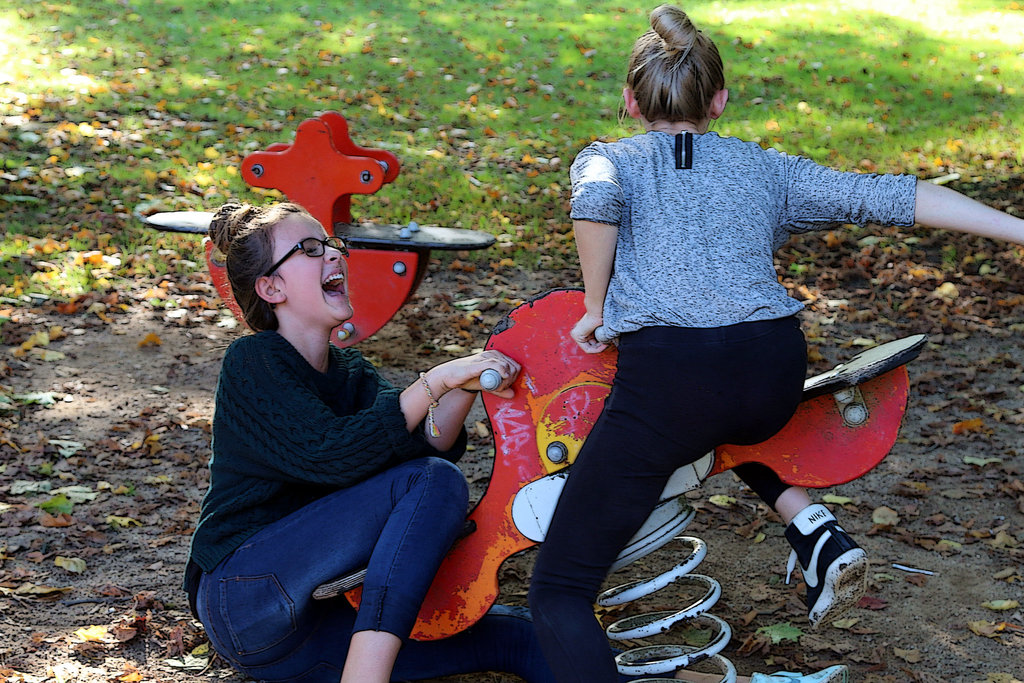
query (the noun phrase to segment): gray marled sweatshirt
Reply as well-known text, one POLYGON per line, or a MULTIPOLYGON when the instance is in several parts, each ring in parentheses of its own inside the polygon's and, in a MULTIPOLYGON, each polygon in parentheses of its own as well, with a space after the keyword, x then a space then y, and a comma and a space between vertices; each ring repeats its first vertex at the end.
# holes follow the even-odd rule
POLYGON ((710 327, 789 316, 802 308, 778 282, 773 254, 794 233, 808 232, 841 223, 909 226, 914 222, 916 177, 837 172, 805 159, 712 133, 692 136, 692 152, 687 158, 685 136, 653 132, 608 143, 595 142, 580 152, 572 166, 572 219, 610 224, 618 229, 614 269, 604 306, 604 326, 616 335, 648 326, 710 327))

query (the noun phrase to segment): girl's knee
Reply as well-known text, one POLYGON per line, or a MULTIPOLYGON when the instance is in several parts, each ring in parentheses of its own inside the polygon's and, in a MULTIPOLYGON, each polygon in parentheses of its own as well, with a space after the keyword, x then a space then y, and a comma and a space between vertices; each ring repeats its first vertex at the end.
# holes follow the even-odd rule
POLYGON ((464 474, 455 464, 445 459, 434 457, 424 458, 426 470, 433 484, 448 491, 450 495, 465 498, 468 503, 468 485, 464 474))
POLYGON ((404 479, 404 491, 395 492, 399 498, 409 494, 417 494, 421 499, 428 500, 440 513, 442 509, 451 511, 460 522, 464 517, 469 500, 468 485, 464 475, 456 465, 444 459, 435 457, 426 457, 407 462, 399 467, 405 468, 407 473, 404 479))

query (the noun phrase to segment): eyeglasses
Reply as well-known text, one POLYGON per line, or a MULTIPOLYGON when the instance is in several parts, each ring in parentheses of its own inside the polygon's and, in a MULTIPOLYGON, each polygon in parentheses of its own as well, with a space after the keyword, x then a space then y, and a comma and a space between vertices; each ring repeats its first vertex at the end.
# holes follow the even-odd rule
POLYGON ((309 237, 305 238, 292 247, 285 255, 271 266, 264 274, 264 276, 269 276, 275 272, 287 259, 297 252, 302 251, 307 257, 317 257, 322 256, 325 252, 326 247, 330 247, 340 252, 343 257, 349 257, 349 251, 346 245, 342 239, 336 236, 332 236, 325 239, 321 239, 314 237, 309 237))

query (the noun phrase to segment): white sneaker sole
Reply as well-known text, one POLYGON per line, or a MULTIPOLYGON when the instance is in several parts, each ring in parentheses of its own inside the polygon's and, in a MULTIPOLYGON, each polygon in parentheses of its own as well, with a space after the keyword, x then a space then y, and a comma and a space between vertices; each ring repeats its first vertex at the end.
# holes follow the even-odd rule
POLYGON ((868 562, 866 554, 862 548, 855 548, 846 552, 831 564, 826 574, 822 591, 809 615, 809 620, 813 628, 817 628, 824 623, 829 623, 857 604, 866 592, 868 562))

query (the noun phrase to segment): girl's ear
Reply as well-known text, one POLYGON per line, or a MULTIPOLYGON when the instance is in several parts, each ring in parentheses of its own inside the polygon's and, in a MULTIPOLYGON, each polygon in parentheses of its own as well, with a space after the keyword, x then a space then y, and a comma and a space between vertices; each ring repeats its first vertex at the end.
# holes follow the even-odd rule
POLYGON ((626 112, 631 118, 638 119, 643 118, 634 94, 630 87, 623 88, 623 96, 626 112))
POLYGON ((274 276, 262 276, 255 282, 255 291, 260 298, 271 304, 276 304, 283 303, 287 298, 285 294, 278 285, 274 276))
POLYGON ((721 89, 715 93, 712 99, 709 111, 709 119, 717 119, 724 113, 728 100, 729 93, 727 89, 721 89))

